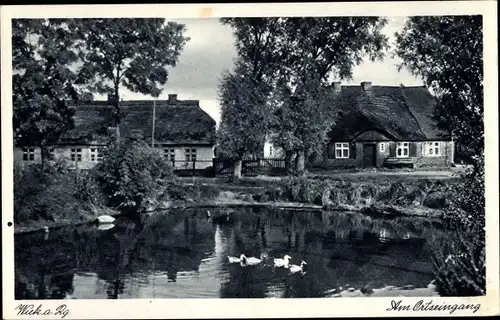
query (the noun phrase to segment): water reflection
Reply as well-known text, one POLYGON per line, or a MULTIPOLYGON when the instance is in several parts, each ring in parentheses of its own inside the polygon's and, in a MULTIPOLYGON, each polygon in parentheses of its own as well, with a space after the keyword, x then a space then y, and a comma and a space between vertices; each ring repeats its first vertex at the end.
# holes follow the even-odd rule
POLYGON ((192 298, 215 297, 229 298, 294 297, 323 297, 347 287, 359 289, 367 286, 379 288, 387 285, 425 287, 433 278, 428 239, 447 236, 437 226, 417 220, 394 219, 389 221, 369 218, 355 213, 280 211, 243 209, 211 214, 225 217, 219 220, 207 219, 204 210, 190 210, 153 215, 144 225, 118 219, 114 228, 105 229, 89 226, 56 230, 48 237, 43 233, 15 236, 15 299, 70 299, 167 298, 192 298), (292 263, 299 265, 301 260, 307 261, 307 272, 294 274, 285 269, 272 267, 272 257, 282 257, 287 254, 292 256, 292 263), (271 257, 261 265, 244 267, 228 263, 227 256, 238 256, 242 254, 257 257, 264 253, 271 257))

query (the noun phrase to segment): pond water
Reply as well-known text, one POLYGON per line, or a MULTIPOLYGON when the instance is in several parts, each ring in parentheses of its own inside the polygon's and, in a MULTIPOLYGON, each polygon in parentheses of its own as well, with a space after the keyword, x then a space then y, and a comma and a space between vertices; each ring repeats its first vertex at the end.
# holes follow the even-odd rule
POLYGON ((433 267, 431 259, 431 243, 439 243, 440 237, 447 237, 439 225, 420 219, 373 219, 357 213, 267 210, 256 208, 212 210, 210 219, 204 209, 181 210, 157 213, 141 224, 119 218, 113 227, 106 230, 93 225, 58 229, 47 234, 37 233, 15 236, 15 299, 90 299, 147 298, 253 298, 330 297, 343 290, 375 289, 387 286, 425 288, 433 280, 433 267), (300 264, 301 260, 307 261, 305 272, 291 273, 289 269, 273 268, 273 257, 282 257, 286 254, 291 255, 291 264, 300 264), (262 252, 270 258, 256 266, 242 266, 238 263, 230 264, 227 257, 241 255, 259 257, 262 252), (220 215, 224 218, 213 220, 220 215))

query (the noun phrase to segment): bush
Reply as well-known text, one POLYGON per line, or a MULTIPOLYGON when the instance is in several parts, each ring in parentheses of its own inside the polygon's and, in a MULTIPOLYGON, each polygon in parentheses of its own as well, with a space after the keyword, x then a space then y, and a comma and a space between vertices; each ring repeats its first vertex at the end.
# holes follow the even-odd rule
POLYGON ((454 231, 447 243, 435 243, 434 248, 434 261, 436 269, 436 283, 441 296, 474 296, 486 294, 485 235, 485 215, 484 162, 477 167, 477 172, 470 172, 466 174, 461 183, 452 186, 450 193, 454 195, 449 200, 445 217, 450 226, 454 231))
POLYGON ((103 204, 103 197, 92 174, 82 171, 69 170, 64 161, 59 162, 47 162, 42 166, 40 163, 24 166, 15 163, 14 170, 14 221, 21 224, 36 221, 56 221, 62 219, 79 220, 88 208, 90 204, 99 205, 103 204))
POLYGON ((111 206, 119 208, 124 211, 134 213, 144 210, 146 202, 154 198, 162 192, 162 186, 165 180, 170 180, 173 176, 173 171, 169 162, 165 160, 162 154, 142 141, 131 141, 111 146, 106 153, 103 160, 96 168, 97 179, 104 192, 108 197, 109 203, 111 206))

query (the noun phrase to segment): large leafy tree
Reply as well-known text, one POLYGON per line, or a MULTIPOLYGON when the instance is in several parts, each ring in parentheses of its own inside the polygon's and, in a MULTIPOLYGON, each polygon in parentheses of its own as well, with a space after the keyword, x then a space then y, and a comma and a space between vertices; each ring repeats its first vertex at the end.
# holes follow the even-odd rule
POLYGON ((161 94, 163 85, 167 82, 168 76, 167 67, 176 65, 181 52, 189 39, 184 36, 185 25, 173 22, 167 22, 160 18, 143 18, 93 19, 75 19, 68 21, 69 28, 78 36, 83 64, 79 72, 79 82, 84 84, 93 92, 110 96, 115 110, 115 122, 117 130, 117 135, 119 139, 120 107, 120 89, 124 87, 132 91, 157 97, 161 94))
POLYGON ((339 17, 317 18, 286 18, 282 24, 284 37, 281 42, 282 49, 291 48, 282 59, 282 70, 279 74, 280 78, 277 83, 281 88, 277 93, 278 100, 283 102, 273 129, 274 143, 281 145, 286 151, 288 160, 296 156, 295 168, 298 173, 304 173, 305 158, 312 153, 320 155, 329 127, 334 124, 333 112, 334 104, 331 95, 327 93, 328 80, 332 78, 343 79, 351 79, 354 66, 359 65, 365 57, 375 60, 383 57, 387 44, 387 38, 380 32, 386 23, 386 19, 375 17, 339 17), (289 124, 286 128, 281 127, 283 123, 289 124), (290 115, 289 119, 284 115, 290 115))
POLYGON ((21 145, 35 145, 41 147, 43 164, 49 155, 47 146, 58 142, 62 134, 73 127, 73 111, 67 104, 68 100, 76 100, 81 92, 75 87, 76 75, 72 66, 78 59, 77 53, 78 51, 74 45, 74 39, 66 24, 60 20, 52 19, 14 19, 12 23, 12 52, 13 74, 13 117, 14 143, 21 145))
POLYGON ((219 88, 219 102, 221 106, 221 123, 218 135, 219 143, 225 154, 235 160, 234 174, 237 178, 241 177, 241 169, 242 159, 247 156, 251 156, 262 152, 264 140, 270 121, 270 102, 269 97, 272 90, 272 84, 280 63, 283 52, 279 52, 282 30, 279 18, 222 18, 221 23, 231 26, 234 32, 237 55, 233 72, 223 74, 219 88))
POLYGON ((462 155, 475 162, 484 149, 483 137, 484 133, 483 118, 483 29, 481 16, 440 16, 438 17, 413 17, 408 20, 403 30, 396 34, 397 40, 396 54, 402 58, 403 62, 401 67, 405 67, 416 75, 421 76, 429 87, 435 92, 439 102, 436 111, 436 116, 441 127, 448 130, 455 136, 462 155))
POLYGON ((436 95, 438 102, 436 113, 440 125, 454 135, 463 154, 473 161, 474 170, 466 173, 461 183, 453 187, 452 193, 456 196, 450 201, 446 216, 453 226, 455 232, 448 243, 438 245, 435 262, 437 269, 436 275, 439 289, 442 295, 457 295, 461 296, 482 295, 486 293, 485 262, 485 234, 484 159, 483 94, 483 29, 481 16, 440 16, 436 17, 412 17, 408 19, 403 30, 396 34, 397 40, 396 52, 403 60, 401 67, 406 67, 416 75, 421 76, 436 95))

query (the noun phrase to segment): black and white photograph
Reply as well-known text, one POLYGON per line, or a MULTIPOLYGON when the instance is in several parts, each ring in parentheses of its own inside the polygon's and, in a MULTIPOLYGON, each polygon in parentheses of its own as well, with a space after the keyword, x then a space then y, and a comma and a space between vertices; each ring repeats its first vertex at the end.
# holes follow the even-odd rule
MULTIPOLYGON (((75 7, 63 16, 45 9, 42 15, 22 16, 22 9, 2 14, 2 199, 9 198, 10 206, 3 205, 3 238, 10 241, 12 252, 3 247, 3 268, 9 267, 9 301, 9 318, 74 318, 111 299, 132 301, 161 307, 164 300, 179 308, 189 298, 231 308, 228 298, 249 301, 246 308, 269 298, 294 301, 295 308, 322 300, 322 306, 350 306, 351 310, 337 313, 356 315, 364 302, 388 315, 474 315, 499 313, 498 306, 485 304, 498 295, 498 132, 485 124, 488 118, 498 122, 498 97, 487 98, 485 86, 496 83, 497 47, 485 47, 486 27, 496 40, 496 29, 483 13, 497 5, 476 5, 474 10, 446 13, 442 8, 437 14, 413 14, 376 10, 344 15, 327 10, 308 15, 267 13, 262 3, 260 15, 246 15, 244 5, 227 17, 228 7, 200 4, 191 17, 169 15, 168 6, 148 6, 148 16, 128 5, 129 15, 102 17, 80 14, 75 7), (74 311, 71 306, 85 299, 87 310, 74 311)), ((307 313, 335 316, 337 311, 333 309, 307 313)), ((229 314, 251 317, 250 310, 229 314)), ((150 317, 136 309, 138 317, 150 317)))

